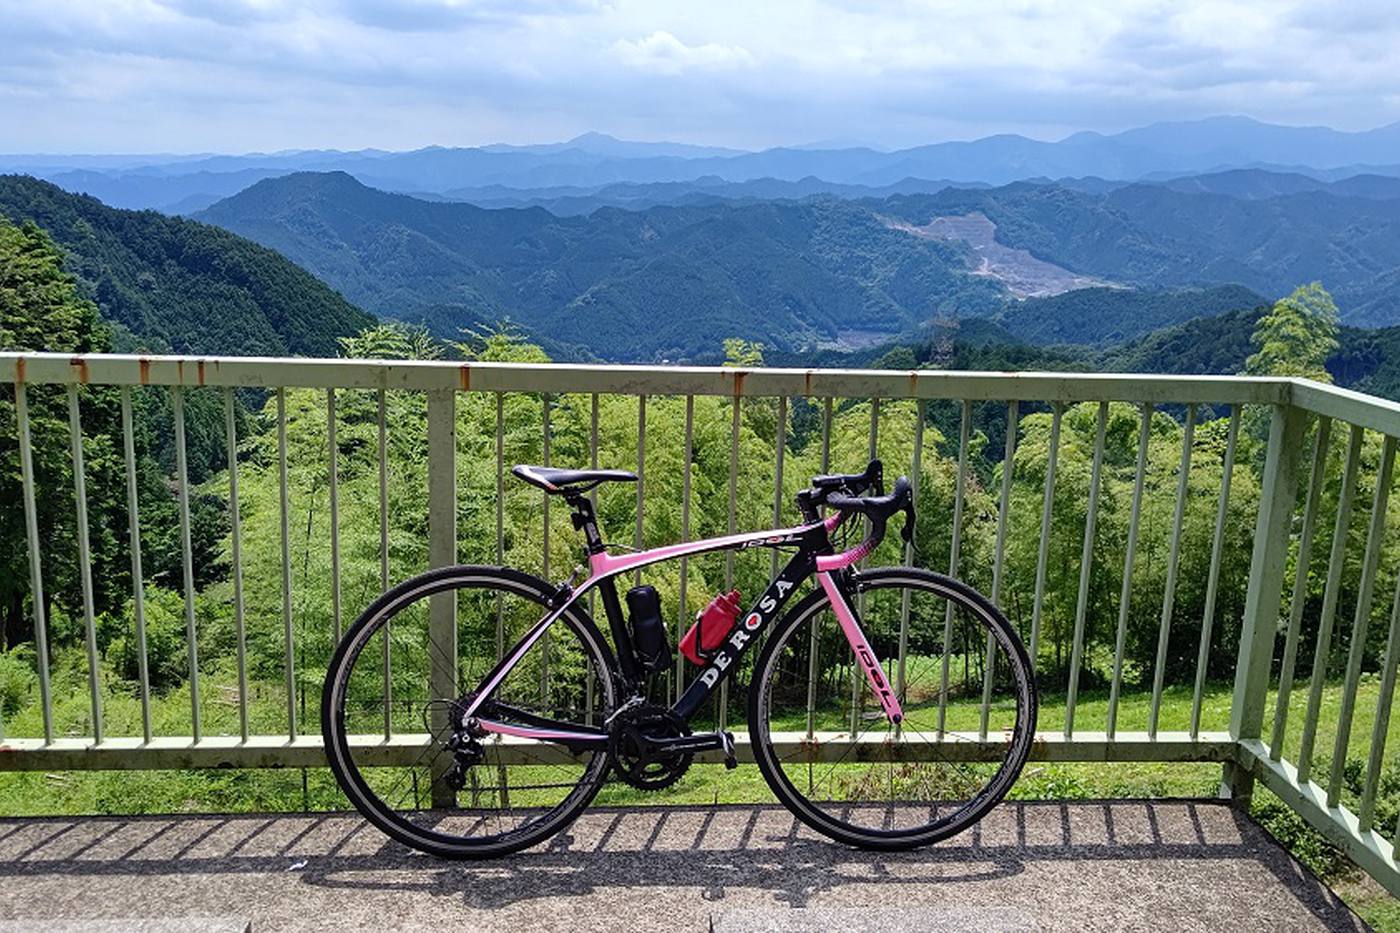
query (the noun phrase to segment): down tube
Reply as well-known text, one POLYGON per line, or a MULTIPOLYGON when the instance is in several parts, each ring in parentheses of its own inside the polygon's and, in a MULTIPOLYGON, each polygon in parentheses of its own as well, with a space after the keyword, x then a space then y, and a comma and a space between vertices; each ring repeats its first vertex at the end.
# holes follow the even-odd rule
POLYGON ((794 593, 812 572, 814 566, 813 553, 803 546, 772 581, 752 609, 746 614, 673 707, 673 711, 687 722, 724 678, 737 669, 737 663, 772 622, 794 593))

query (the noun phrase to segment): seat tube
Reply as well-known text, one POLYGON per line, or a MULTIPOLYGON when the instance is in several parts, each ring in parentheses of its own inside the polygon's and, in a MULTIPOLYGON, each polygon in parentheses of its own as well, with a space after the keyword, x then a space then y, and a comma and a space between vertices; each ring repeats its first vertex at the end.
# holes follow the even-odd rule
POLYGON ((618 663, 626 679, 633 684, 640 682, 640 671, 637 665, 630 635, 617 591, 614 578, 608 577, 598 582, 597 586, 605 612, 608 616, 609 626, 614 642, 618 663))
POLYGON ((603 552, 605 547, 597 526, 596 517, 591 501, 586 495, 570 495, 567 500, 572 510, 572 522, 575 529, 583 533, 586 553, 591 555, 603 552))

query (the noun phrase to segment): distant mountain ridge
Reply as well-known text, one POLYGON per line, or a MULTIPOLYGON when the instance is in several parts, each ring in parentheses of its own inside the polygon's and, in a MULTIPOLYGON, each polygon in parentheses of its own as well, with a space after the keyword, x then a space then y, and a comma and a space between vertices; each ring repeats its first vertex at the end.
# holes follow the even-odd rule
MULTIPOLYGON (((907 178, 893 184, 878 187, 832 183, 812 176, 790 181, 766 178, 731 183, 716 176, 704 176, 690 181, 641 183, 621 182, 598 187, 560 186, 538 189, 519 189, 500 185, 454 189, 438 195, 428 194, 429 199, 454 200, 489 208, 508 207, 542 207, 559 216, 581 216, 605 207, 639 210, 662 205, 692 205, 725 201, 792 200, 825 195, 849 199, 887 196, 904 193, 933 193, 948 187, 985 188, 986 184, 907 178)), ((417 196, 426 196, 416 192, 403 192, 417 196)))
POLYGON ((458 189, 494 186, 523 189, 691 182, 709 175, 731 184, 766 179, 790 183, 812 177, 831 185, 857 185, 878 188, 914 179, 1001 185, 1030 178, 1096 178, 1131 181, 1254 167, 1272 167, 1309 174, 1400 174, 1400 123, 1352 134, 1323 127, 1281 127, 1241 117, 1219 117, 1196 121, 1154 125, 1112 134, 1081 132, 1050 143, 1011 134, 885 151, 863 147, 837 148, 780 147, 752 153, 678 143, 624 141, 600 134, 587 134, 564 143, 522 146, 494 145, 472 148, 429 147, 408 152, 315 150, 198 157, 112 157, 0 156, 0 171, 28 172, 81 192, 102 185, 102 195, 116 203, 167 209, 196 195, 203 198, 227 196, 247 185, 243 173, 256 172, 279 175, 299 171, 345 171, 370 186, 393 191, 445 194, 458 189), (172 196, 152 193, 150 179, 203 174, 203 189, 172 196), (109 176, 102 183, 77 171, 109 176))
POLYGON ((1344 197, 1355 197, 1379 200, 1400 199, 1400 177, 1363 173, 1331 181, 1295 172, 1274 172, 1261 169, 1233 169, 1220 172, 1183 176, 1154 183, 1172 190, 1187 193, 1221 194, 1237 198, 1254 199, 1316 191, 1322 191, 1344 197))

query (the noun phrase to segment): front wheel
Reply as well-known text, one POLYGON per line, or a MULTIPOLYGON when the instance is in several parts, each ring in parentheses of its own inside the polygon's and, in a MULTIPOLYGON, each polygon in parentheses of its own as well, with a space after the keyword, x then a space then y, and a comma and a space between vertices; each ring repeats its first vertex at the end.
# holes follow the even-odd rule
POLYGON ((891 723, 871 691, 822 589, 811 593, 779 622, 758 658, 749 696, 749 730, 756 761, 775 795, 809 826, 836 840, 864 848, 907 849, 946 839, 976 823, 1008 792, 1028 757, 1035 730, 1037 703, 1031 664, 1017 635, 994 605, 960 581, 916 568, 881 568, 848 576, 860 625, 904 709, 901 723, 891 723))

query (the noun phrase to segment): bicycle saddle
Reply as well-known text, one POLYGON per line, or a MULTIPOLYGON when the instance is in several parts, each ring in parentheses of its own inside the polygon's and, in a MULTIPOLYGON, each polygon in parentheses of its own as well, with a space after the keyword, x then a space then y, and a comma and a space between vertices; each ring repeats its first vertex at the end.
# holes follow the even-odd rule
POLYGON ((586 491, 604 482, 613 481, 636 482, 638 477, 630 471, 611 469, 563 469, 533 465, 522 464, 513 466, 512 472, 515 476, 552 494, 578 493, 586 491))

